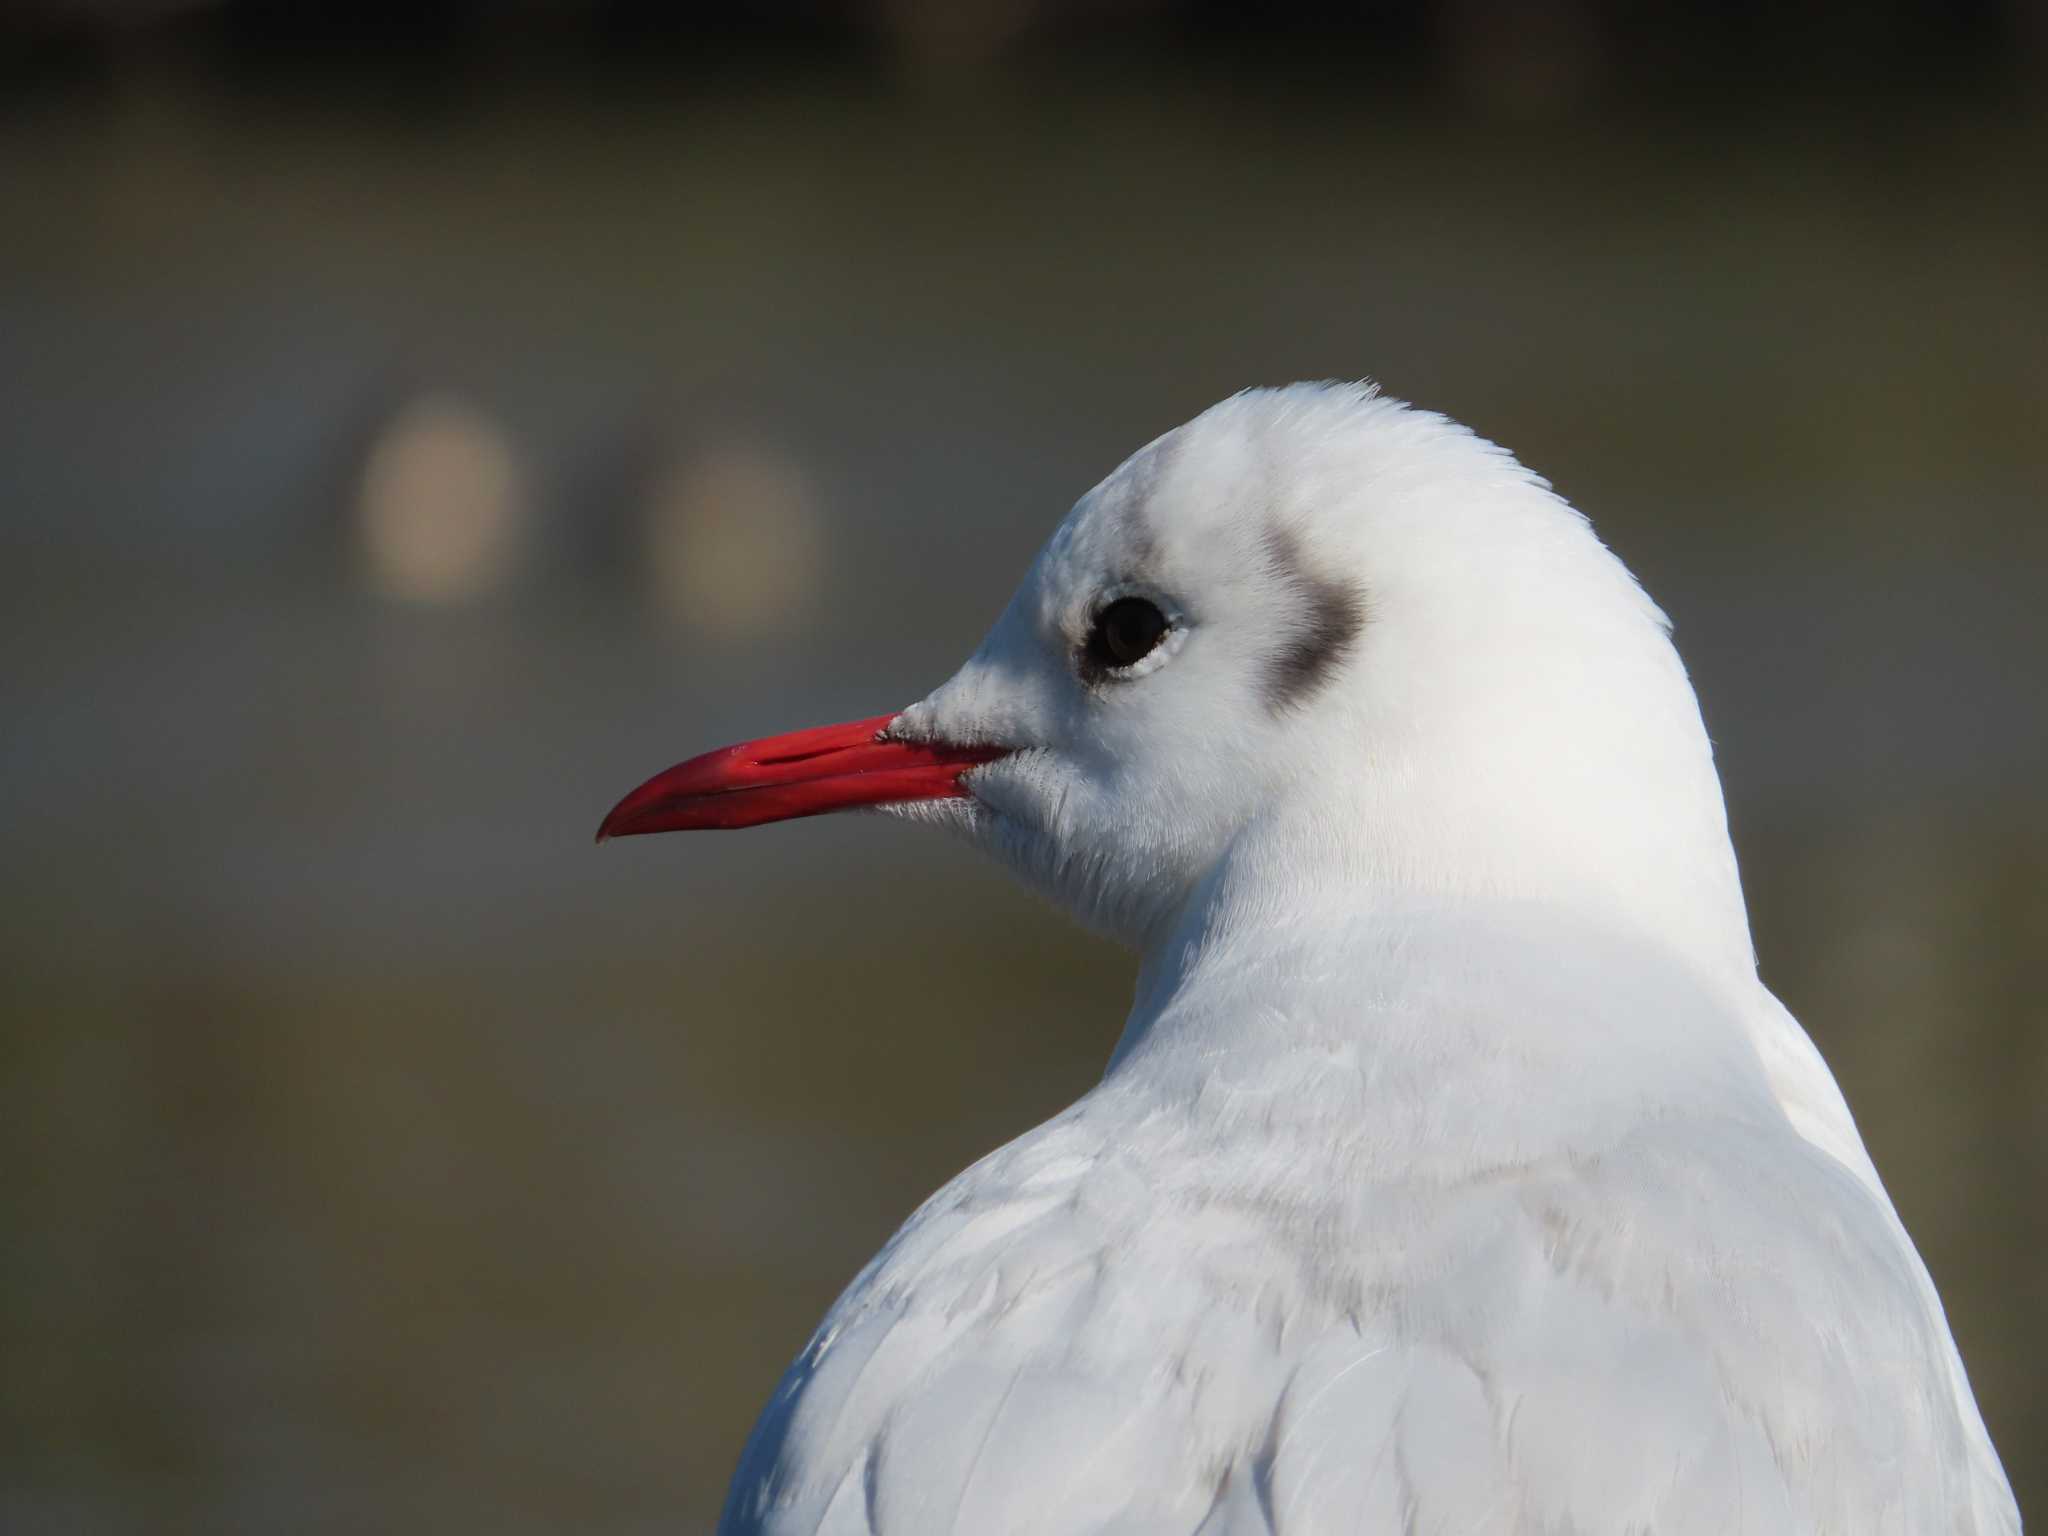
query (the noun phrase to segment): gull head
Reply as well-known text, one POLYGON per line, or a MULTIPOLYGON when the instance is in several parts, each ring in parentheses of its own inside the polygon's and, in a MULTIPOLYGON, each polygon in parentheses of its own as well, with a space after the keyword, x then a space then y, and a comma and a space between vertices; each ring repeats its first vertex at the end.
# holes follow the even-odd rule
POLYGON ((1141 449, 1075 504, 981 645, 948 681, 898 713, 721 748, 654 777, 612 811, 599 836, 758 823, 863 806, 945 825, 972 839, 1090 926, 1147 949, 1227 902, 1234 921, 1283 925, 1324 915, 1532 902, 1654 932, 1712 964, 1750 965, 1748 936, 1712 754, 1664 617, 1581 516, 1506 452, 1442 416, 1409 407, 1362 385, 1325 384, 1245 391, 1141 449))

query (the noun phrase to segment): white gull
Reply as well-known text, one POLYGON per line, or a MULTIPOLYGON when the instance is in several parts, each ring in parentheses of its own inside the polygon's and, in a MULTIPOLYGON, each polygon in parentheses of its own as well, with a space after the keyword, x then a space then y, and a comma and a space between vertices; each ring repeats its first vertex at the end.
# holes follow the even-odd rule
POLYGON ((1759 980, 1712 752, 1664 617, 1580 516, 1506 452, 1453 423, 1353 385, 1242 393, 1140 451, 1073 508, 982 647, 952 679, 902 713, 728 748, 659 775, 612 812, 606 834, 742 825, 869 804, 947 825, 985 847, 1075 915, 1142 952, 1136 999, 1103 1081, 1065 1112, 980 1161, 930 1199, 850 1285, 776 1389, 741 1459, 720 1529, 732 1536, 1515 1532, 2010 1533, 2020 1522, 1929 1277, 1881 1186, 1840 1093, 1810 1039, 1759 980))

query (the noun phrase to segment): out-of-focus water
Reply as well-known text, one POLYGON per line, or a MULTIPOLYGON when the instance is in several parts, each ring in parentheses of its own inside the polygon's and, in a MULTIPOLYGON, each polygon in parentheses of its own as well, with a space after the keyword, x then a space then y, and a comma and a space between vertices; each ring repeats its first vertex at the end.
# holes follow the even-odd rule
POLYGON ((15 113, 0 145, 0 950, 6 1001, 0 1503, 11 1528, 548 1529, 708 1523, 751 1415, 828 1300, 919 1197, 1086 1086, 1115 1039, 1132 969, 933 836, 866 820, 591 849, 597 816, 643 774, 716 741, 907 703, 965 655, 1065 506, 1129 450, 1240 385, 1365 372, 1508 443, 1585 509, 1673 615, 1720 750, 1766 974, 1822 1042, 1936 1276, 2022 1501, 2044 1495, 2048 1043, 2048 604, 2048 202, 2040 122, 1987 106, 1901 126, 1877 109, 1739 123, 1448 120, 1419 108, 1174 77, 921 98, 773 79, 616 108, 557 94, 497 96, 430 119, 227 98, 145 70, 94 99, 15 113))

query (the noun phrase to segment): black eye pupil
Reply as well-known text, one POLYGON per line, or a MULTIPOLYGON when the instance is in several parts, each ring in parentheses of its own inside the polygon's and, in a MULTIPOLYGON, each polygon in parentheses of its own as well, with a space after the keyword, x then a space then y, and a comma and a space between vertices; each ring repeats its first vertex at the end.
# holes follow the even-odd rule
POLYGON ((1122 668, 1135 664, 1157 646, 1168 628, 1168 620, 1154 604, 1142 598, 1126 597, 1112 602, 1098 615, 1089 643, 1091 659, 1104 668, 1122 668))

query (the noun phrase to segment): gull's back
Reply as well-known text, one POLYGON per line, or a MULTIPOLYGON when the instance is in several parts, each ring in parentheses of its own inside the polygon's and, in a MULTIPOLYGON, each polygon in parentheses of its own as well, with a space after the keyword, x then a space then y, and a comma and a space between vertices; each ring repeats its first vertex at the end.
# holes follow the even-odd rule
POLYGON ((1795 1129, 1743 1038, 1739 1009, 1678 967, 1619 943, 1560 935, 1516 912, 1495 923, 1408 927, 1391 946, 1380 923, 1370 989, 1345 984, 1328 936, 1190 978, 1097 1088, 1066 1113, 982 1161, 928 1202, 848 1290, 782 1383, 742 1459, 722 1528, 726 1533, 1125 1533, 1309 1536, 1340 1532, 2003 1533, 2020 1529, 2011 1496, 1959 1375, 1937 1299, 1881 1191, 1795 1129), (1250 1024, 1266 1040, 1218 1056, 1200 1043, 1250 1024), (1488 954, 1486 982, 1445 984, 1474 950, 1488 954), (1320 980, 1302 981, 1309 950, 1323 957, 1320 980))

